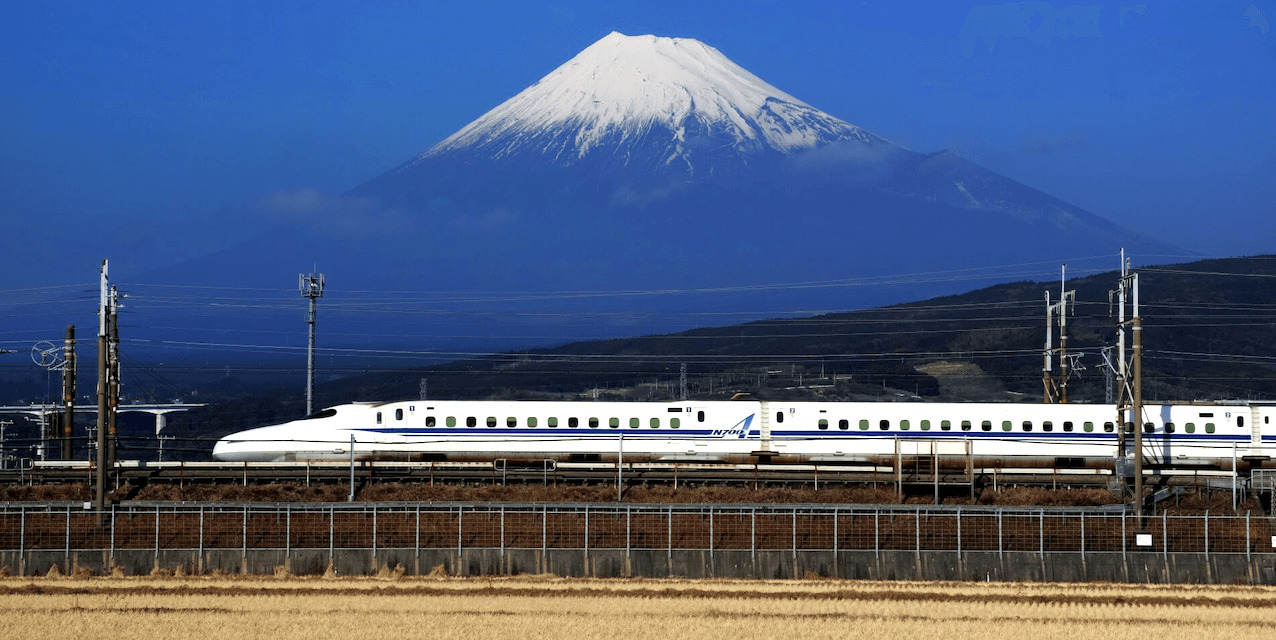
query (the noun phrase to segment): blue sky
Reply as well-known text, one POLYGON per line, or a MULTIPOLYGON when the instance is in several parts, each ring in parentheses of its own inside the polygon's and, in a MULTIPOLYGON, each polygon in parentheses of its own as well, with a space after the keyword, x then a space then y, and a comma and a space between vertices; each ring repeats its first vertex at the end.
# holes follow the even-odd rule
POLYGON ((145 248, 152 268, 200 248, 211 221, 249 222, 270 195, 302 188, 339 194, 419 153, 533 82, 611 30, 701 39, 769 82, 819 108, 918 152, 949 148, 989 168, 1160 239, 1208 256, 1271 253, 1276 244, 1276 0, 1075 5, 1059 3, 967 4, 944 2, 655 2, 522 4, 498 2, 8 2, 0 14, 0 209, 9 230, 0 283, 5 289, 31 281, 91 281, 98 258, 124 248, 145 248), (50 260, 65 232, 74 241, 69 260, 50 260))

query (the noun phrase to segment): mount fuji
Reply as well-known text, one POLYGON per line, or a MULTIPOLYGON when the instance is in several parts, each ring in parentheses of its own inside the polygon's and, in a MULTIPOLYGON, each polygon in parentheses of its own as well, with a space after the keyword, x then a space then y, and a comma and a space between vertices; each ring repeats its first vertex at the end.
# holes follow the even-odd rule
MULTIPOLYGON (((769 84, 699 40, 611 33, 519 93, 416 157, 341 196, 340 203, 285 231, 296 241, 279 242, 279 230, 187 265, 222 274, 292 273, 318 263, 333 288, 517 293, 530 299, 538 292, 580 292, 580 299, 545 303, 535 311, 563 323, 578 309, 656 318, 638 330, 647 333, 688 327, 685 321, 661 323, 661 315, 688 312, 773 312, 859 308, 958 291, 971 285, 937 276, 902 293, 869 287, 825 286, 828 282, 867 282, 876 277, 1046 263, 1079 256, 1115 255, 1122 247, 1137 257, 1185 253, 947 152, 918 153, 830 115, 769 84), (638 298, 631 292, 680 291, 670 298, 638 298)), ((532 342, 553 342, 555 329, 539 328, 532 342)), ((496 324, 484 334, 496 341, 511 331, 496 324)))

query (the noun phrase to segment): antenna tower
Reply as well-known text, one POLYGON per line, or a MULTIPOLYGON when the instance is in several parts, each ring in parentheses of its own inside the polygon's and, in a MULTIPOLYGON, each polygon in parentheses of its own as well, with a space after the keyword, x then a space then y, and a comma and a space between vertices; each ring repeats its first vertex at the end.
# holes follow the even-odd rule
POLYGON ((313 391, 316 313, 317 299, 322 297, 325 283, 324 274, 299 274, 299 288, 301 295, 309 300, 308 323, 307 377, 306 388, 306 415, 313 414, 313 391))

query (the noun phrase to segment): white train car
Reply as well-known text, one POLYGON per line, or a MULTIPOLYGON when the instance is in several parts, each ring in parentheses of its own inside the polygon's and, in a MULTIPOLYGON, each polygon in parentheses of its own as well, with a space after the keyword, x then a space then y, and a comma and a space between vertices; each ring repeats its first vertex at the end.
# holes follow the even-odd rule
MULTIPOLYGON (((1106 404, 795 402, 746 400, 701 402, 553 402, 413 401, 340 405, 288 423, 229 434, 215 445, 213 458, 224 461, 289 461, 349 459, 375 460, 442 461, 505 460, 610 461, 662 461, 892 464, 898 458, 959 457, 978 466, 1011 467, 1109 466, 1118 454, 1119 430, 1115 408, 1106 404)), ((1262 459, 1276 443, 1275 406, 1268 403, 1202 404, 1146 404, 1142 421, 1144 454, 1151 465, 1170 467, 1227 467, 1238 457, 1262 459)), ((1137 422, 1126 414, 1127 435, 1137 422)))
POLYGON ((258 428, 228 435, 216 444, 212 457, 222 461, 287 461, 348 459, 352 441, 356 459, 458 461, 504 459, 579 461, 586 462, 617 459, 621 454, 632 461, 737 461, 749 459, 759 439, 757 429, 758 403, 721 401, 654 403, 630 402, 503 402, 481 401, 411 401, 387 403, 359 403, 329 408, 302 419, 280 425, 258 428))

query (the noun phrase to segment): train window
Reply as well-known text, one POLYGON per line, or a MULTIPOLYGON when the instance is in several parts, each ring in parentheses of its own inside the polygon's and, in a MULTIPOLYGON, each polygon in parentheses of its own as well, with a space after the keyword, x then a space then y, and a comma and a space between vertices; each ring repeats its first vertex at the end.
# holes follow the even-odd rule
POLYGON ((1150 422, 1145 422, 1143 425, 1144 433, 1153 433, 1155 429, 1154 423, 1150 422))
POLYGON ((1104 431, 1110 433, 1114 431, 1114 423, 1110 422, 1104 422, 1104 431))
POLYGON ((838 424, 839 430, 849 430, 849 421, 845 419, 841 419, 838 424))
POLYGON ((963 420, 961 423, 961 429, 964 431, 970 431, 972 426, 971 421, 967 420, 963 420))
POLYGON ((396 421, 397 420, 402 420, 403 418, 403 411, 400 407, 400 409, 396 409, 395 414, 396 421))
POLYGON ((550 428, 557 428, 559 424, 558 417, 549 417, 547 420, 547 426, 550 428))
POLYGON ((1032 431, 1033 426, 1031 421, 1024 421, 1022 424, 1022 430, 1026 432, 1032 431))
POLYGON ((588 420, 588 424, 590 428, 598 428, 600 423, 598 417, 590 417, 588 420))
POLYGON ((497 426, 497 420, 494 416, 490 416, 485 420, 487 428, 493 428, 497 426))
POLYGON ((784 413, 782 412, 777 412, 776 415, 776 419, 777 423, 782 423, 784 420, 784 413))
POLYGON ((1244 420, 1243 416, 1242 416, 1237 415, 1237 427, 1239 428, 1243 428, 1244 426, 1244 420))
POLYGON ((376 416, 376 424, 382 424, 382 413, 377 411, 376 416))
POLYGON ((536 417, 528 417, 526 423, 528 428, 536 428, 538 425, 538 421, 536 417))
POLYGON ((507 417, 506 424, 507 428, 512 428, 517 427, 518 422, 516 417, 507 417))
POLYGON ((698 422, 704 422, 705 420, 705 412, 702 410, 697 412, 697 418, 698 422))
POLYGON ((1042 426, 1043 431, 1047 431, 1048 432, 1053 431, 1053 423, 1050 421, 1043 421, 1042 426))
POLYGON ((1195 433, 1195 424, 1191 422, 1185 423, 1184 429, 1185 433, 1195 433))
POLYGON ((910 426, 910 420, 900 420, 900 429, 905 431, 909 430, 910 426))
POLYGON ((1211 418, 1215 416, 1212 412, 1208 413, 1203 412, 1199 414, 1199 417, 1205 418, 1207 417, 1211 418))
POLYGON ((941 430, 947 431, 951 429, 951 422, 948 420, 941 420, 941 430))
POLYGON ((670 418, 670 428, 676 429, 680 427, 680 418, 676 417, 672 417, 674 418, 670 418))
POLYGON ((1211 434, 1215 432, 1215 424, 1211 422, 1205 424, 1205 432, 1211 434))
POLYGON ((660 420, 657 416, 650 419, 649 424, 650 428, 660 428, 660 420))
POLYGON ((477 423, 476 417, 471 416, 466 417, 466 427, 475 427, 477 423))
POLYGON ((1065 421, 1063 424, 1063 431, 1068 432, 1073 432, 1073 423, 1070 421, 1065 421))
POLYGON ((639 428, 641 423, 640 419, 635 417, 629 420, 629 428, 639 428))
POLYGON ((427 416, 425 419, 425 427, 432 427, 436 426, 436 418, 433 416, 427 416))
POLYGON ((829 424, 827 419, 819 419, 818 424, 818 429, 823 430, 827 430, 829 425, 829 424))
POLYGON ((570 417, 568 420, 568 428, 574 428, 578 427, 579 423, 578 418, 574 417, 570 417))
POLYGON ((858 428, 863 431, 868 430, 869 426, 868 420, 862 419, 858 421, 858 428))
MULTIPOLYGON (((1002 430, 1007 432, 1012 431, 1013 427, 1012 422, 1007 420, 1002 422, 1002 430)), ((1025 426, 1030 423, 1024 422, 1025 426)), ((1025 430, 1029 430, 1026 427, 1025 430)))
POLYGON ((922 420, 920 423, 921 428, 924 432, 930 430, 931 424, 930 420, 922 420))
POLYGON ((609 428, 618 428, 620 423, 619 424, 619 419, 615 417, 611 417, 609 420, 609 428))
POLYGON ((1128 421, 1124 423, 1124 429, 1126 433, 1133 433, 1134 424, 1128 421))
POLYGON ((879 421, 879 426, 880 430, 888 430, 890 427, 890 421, 884 419, 879 421))
POLYGON ((1175 429, 1175 426, 1173 422, 1168 422, 1164 423, 1164 433, 1173 433, 1175 429))
POLYGON ((1085 421, 1083 424, 1083 431, 1088 433, 1093 431, 1094 426, 1093 422, 1089 421, 1085 421))
POLYGON ((445 420, 446 427, 456 427, 456 418, 452 416, 448 416, 445 420))
POLYGON ((988 420, 981 421, 981 429, 984 431, 991 431, 992 427, 992 422, 988 420))

